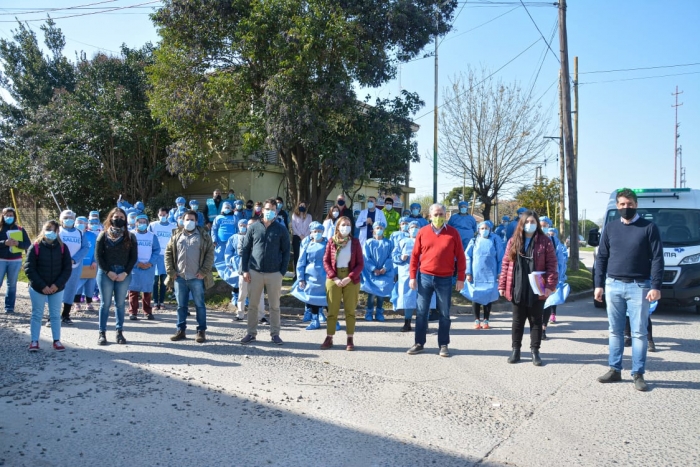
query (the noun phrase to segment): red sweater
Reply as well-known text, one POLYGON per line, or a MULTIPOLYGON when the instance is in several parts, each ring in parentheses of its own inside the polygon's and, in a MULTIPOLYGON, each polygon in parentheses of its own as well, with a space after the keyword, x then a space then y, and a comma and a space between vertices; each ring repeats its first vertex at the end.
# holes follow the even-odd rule
POLYGON ((457 277, 458 281, 464 281, 466 276, 466 259, 459 233, 455 228, 445 225, 438 235, 434 231, 431 224, 420 229, 416 238, 410 261, 410 279, 416 279, 418 269, 422 273, 442 277, 453 277, 455 266, 455 259, 457 262, 457 277))

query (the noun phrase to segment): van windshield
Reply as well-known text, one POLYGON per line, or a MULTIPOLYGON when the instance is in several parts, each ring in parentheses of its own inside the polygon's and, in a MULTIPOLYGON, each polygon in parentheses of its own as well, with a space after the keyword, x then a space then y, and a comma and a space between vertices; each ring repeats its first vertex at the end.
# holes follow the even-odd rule
MULTIPOLYGON (((638 208, 637 212, 639 216, 656 224, 659 229, 664 247, 700 245, 700 210, 694 209, 647 208, 638 208)), ((607 216, 606 223, 614 221, 619 221, 620 216, 617 210, 609 210, 607 216)))

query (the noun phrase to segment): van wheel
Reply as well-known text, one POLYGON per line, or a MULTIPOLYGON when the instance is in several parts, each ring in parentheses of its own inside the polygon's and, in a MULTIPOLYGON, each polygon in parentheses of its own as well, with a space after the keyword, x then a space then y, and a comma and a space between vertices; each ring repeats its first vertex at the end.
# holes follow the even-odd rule
POLYGON ((600 302, 594 299, 593 302, 595 308, 605 308, 606 306, 605 299, 605 295, 603 296, 603 300, 604 301, 600 302))

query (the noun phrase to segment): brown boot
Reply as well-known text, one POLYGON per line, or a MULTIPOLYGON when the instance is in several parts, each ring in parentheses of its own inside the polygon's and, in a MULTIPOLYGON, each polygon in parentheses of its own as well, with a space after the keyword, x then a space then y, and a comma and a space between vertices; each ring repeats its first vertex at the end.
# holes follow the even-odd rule
POLYGON ((320 349, 324 350, 329 349, 333 346, 333 336, 327 336, 324 341, 322 345, 321 344, 320 349))
POLYGON ((346 350, 349 351, 354 351, 355 349, 353 338, 353 336, 349 336, 347 337, 347 341, 346 350))
POLYGON ((197 331, 195 341, 198 343, 202 343, 206 341, 205 332, 206 331, 201 330, 199 331, 197 331))
POLYGON ((176 333, 172 336, 170 338, 171 341, 178 341, 186 339, 185 330, 183 329, 178 329, 176 333))

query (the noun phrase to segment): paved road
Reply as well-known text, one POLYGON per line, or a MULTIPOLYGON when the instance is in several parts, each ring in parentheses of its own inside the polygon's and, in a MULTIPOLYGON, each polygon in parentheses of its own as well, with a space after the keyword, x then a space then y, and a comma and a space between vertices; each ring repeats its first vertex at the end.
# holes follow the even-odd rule
MULTIPOLYGON (((0 466, 70 465, 75 466, 205 465, 298 466, 318 465, 341 466, 565 466, 700 465, 700 343, 700 317, 687 310, 659 310, 654 316, 654 332, 659 352, 648 356, 649 393, 634 391, 629 374, 629 351, 623 383, 602 386, 594 379, 607 370, 607 326, 604 313, 593 308, 588 299, 559 306, 559 323, 550 327, 542 351, 544 366, 537 368, 527 361, 512 366, 505 362, 510 349, 510 314, 498 311, 492 318, 493 330, 475 331, 469 315, 453 316, 451 359, 437 357, 436 336, 430 335, 425 355, 409 356, 405 353, 414 337, 397 331, 402 324, 398 318, 382 323, 360 323, 356 335, 357 352, 318 350, 325 331, 307 331, 296 318, 283 321, 284 346, 272 346, 262 328, 259 344, 247 348, 236 343, 244 334, 243 326, 231 322, 229 313, 211 312, 207 344, 169 342, 176 321, 173 311, 160 314, 157 321, 126 322, 127 345, 96 346, 97 326, 95 314, 78 315, 75 326, 62 330, 66 353, 50 351, 49 330, 42 327, 41 353, 28 354, 28 301, 20 298, 17 315, 0 318, 0 466)), ((114 341, 112 318, 107 339, 114 341)))

